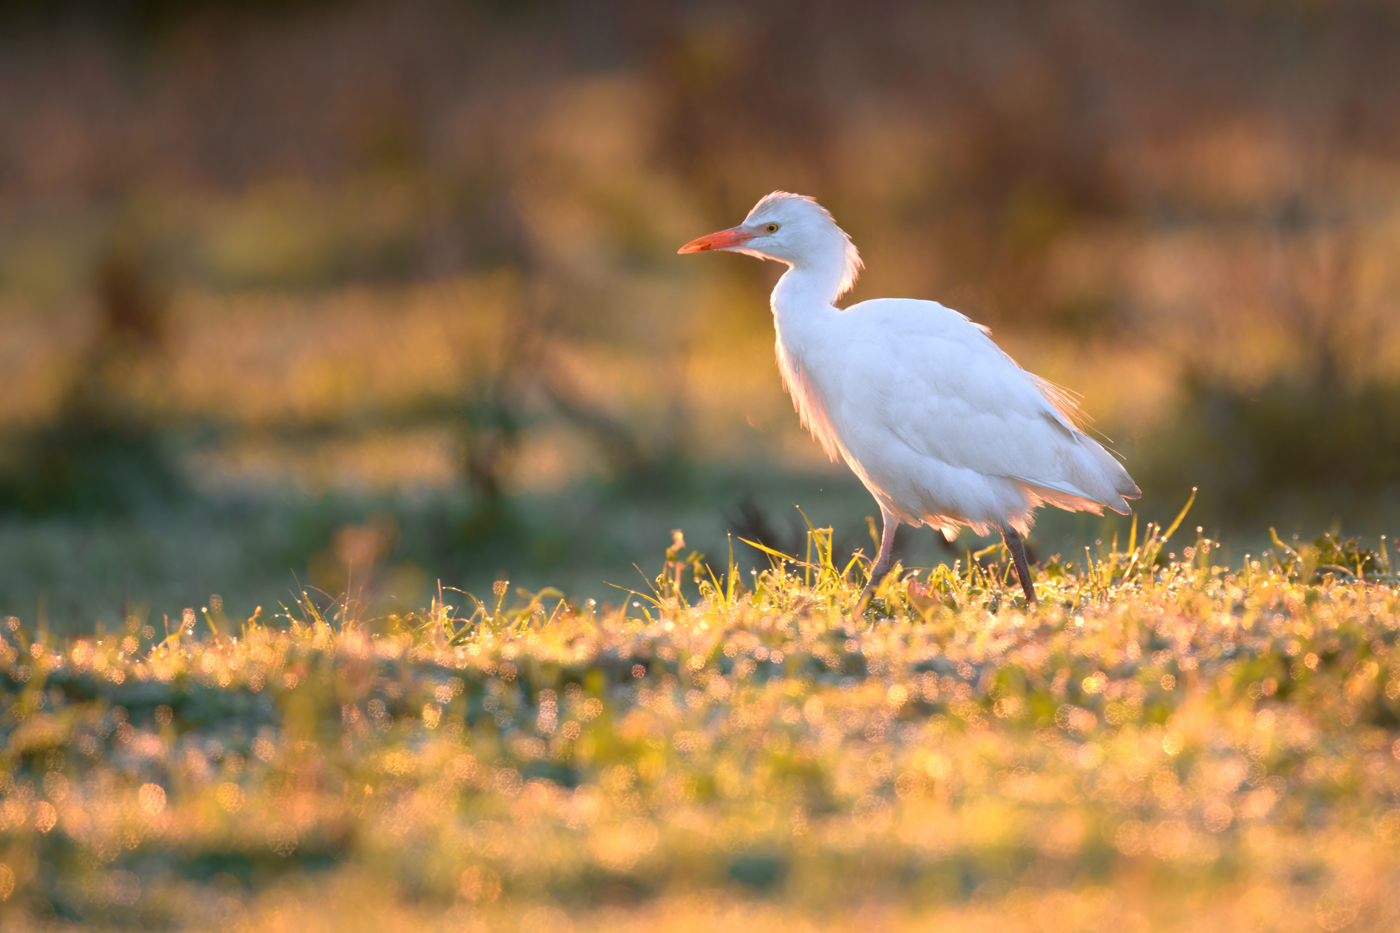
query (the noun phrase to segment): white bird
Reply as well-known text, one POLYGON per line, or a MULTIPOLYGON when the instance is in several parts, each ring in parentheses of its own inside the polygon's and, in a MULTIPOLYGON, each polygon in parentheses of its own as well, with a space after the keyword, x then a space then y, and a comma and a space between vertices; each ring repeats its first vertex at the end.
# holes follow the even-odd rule
POLYGON ((863 265, 855 246, 829 213, 811 198, 779 191, 762 198, 740 225, 694 240, 677 250, 681 254, 725 249, 788 265, 771 295, 779 369, 802 421, 833 460, 842 458, 877 500, 884 521, 879 553, 857 606, 860 612, 891 567, 894 533, 900 523, 937 528, 951 541, 963 525, 982 536, 997 528, 1010 552, 1028 604, 1036 601, 1023 543, 1040 504, 1100 514, 1105 507, 1125 515, 1140 491, 1121 463, 1076 426, 1077 405, 1070 393, 1024 370, 992 341, 989 330, 939 302, 911 299, 871 299, 840 310, 834 303, 852 287, 863 265))

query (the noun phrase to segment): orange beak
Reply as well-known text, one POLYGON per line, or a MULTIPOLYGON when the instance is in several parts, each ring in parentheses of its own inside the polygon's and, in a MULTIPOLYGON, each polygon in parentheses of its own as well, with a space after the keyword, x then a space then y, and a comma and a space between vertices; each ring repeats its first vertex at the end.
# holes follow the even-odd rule
POLYGON ((685 254, 711 250, 722 250, 742 246, 757 235, 740 227, 734 227, 704 236, 687 243, 678 250, 678 254, 685 254))

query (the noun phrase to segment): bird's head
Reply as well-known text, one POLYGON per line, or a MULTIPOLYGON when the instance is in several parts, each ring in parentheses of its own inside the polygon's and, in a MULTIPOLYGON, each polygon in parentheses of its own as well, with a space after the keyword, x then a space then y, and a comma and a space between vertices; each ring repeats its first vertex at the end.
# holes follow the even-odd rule
POLYGON ((859 253, 847 234, 837 225, 829 212, 811 198, 786 192, 776 191, 759 201, 740 225, 693 240, 677 250, 682 254, 711 250, 732 251, 785 263, 794 268, 839 276, 837 297, 850 289, 863 266, 859 253))

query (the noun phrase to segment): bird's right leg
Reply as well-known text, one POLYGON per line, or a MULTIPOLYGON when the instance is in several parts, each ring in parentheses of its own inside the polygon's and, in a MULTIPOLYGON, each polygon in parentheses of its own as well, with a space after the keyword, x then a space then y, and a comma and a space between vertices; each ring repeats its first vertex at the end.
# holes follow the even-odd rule
POLYGON ((864 613, 877 587, 889 571, 893 563, 893 546, 895 534, 899 521, 882 506, 882 533, 879 551, 877 558, 871 569, 869 581, 858 598, 854 614, 858 617, 864 613))
POLYGON ((1009 525, 1003 525, 1000 529, 1004 542, 1011 554, 1018 578, 1025 593, 1028 605, 1034 605, 1038 602, 1031 580, 1029 568, 1023 541, 1019 533, 1009 525))

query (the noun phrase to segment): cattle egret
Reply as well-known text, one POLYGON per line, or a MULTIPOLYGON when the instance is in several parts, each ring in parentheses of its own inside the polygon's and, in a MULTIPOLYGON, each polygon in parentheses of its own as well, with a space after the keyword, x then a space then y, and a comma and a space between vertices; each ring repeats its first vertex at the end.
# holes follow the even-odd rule
POLYGON ((1024 370, 991 340, 988 329, 935 301, 873 298, 840 310, 834 303, 851 288, 863 265, 855 246, 826 210, 809 197, 776 191, 760 200, 741 224, 692 241, 679 249, 679 254, 725 249, 788 265, 771 295, 778 367, 801 420, 833 460, 843 459, 877 500, 884 523, 879 551, 857 606, 860 613, 891 566, 894 534, 900 523, 937 528, 951 541, 963 525, 982 535, 1000 531, 1029 604, 1036 600, 1022 541, 1040 504, 1101 514, 1104 507, 1125 514, 1140 491, 1118 460, 1076 426, 1076 402, 1068 392, 1024 370))

